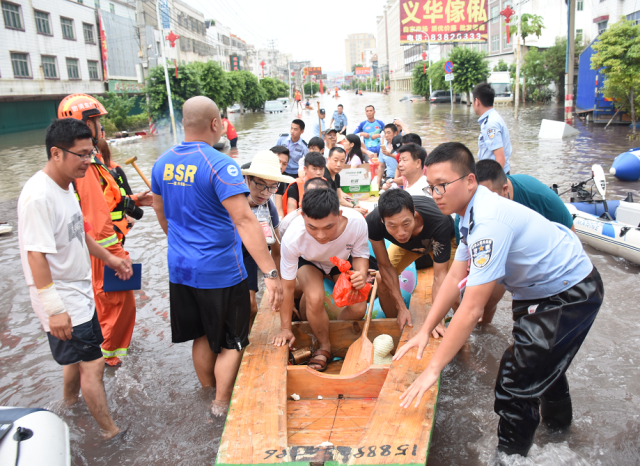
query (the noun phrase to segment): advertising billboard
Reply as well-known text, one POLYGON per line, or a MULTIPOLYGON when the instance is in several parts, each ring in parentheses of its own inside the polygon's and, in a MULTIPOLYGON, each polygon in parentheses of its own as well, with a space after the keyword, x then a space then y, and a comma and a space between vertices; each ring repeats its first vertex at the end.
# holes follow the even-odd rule
POLYGON ((238 55, 230 55, 230 62, 231 70, 234 71, 238 71, 242 69, 240 63, 240 61, 238 55))
POLYGON ((428 42, 437 43, 466 42, 486 42, 488 38, 487 20, 488 0, 400 0, 400 44, 424 43, 428 42))
POLYGON ((369 67, 356 67, 355 70, 355 75, 367 75, 371 74, 371 68, 369 67))
POLYGON ((303 70, 303 75, 305 76, 314 75, 318 75, 322 74, 322 72, 321 67, 308 67, 303 70))

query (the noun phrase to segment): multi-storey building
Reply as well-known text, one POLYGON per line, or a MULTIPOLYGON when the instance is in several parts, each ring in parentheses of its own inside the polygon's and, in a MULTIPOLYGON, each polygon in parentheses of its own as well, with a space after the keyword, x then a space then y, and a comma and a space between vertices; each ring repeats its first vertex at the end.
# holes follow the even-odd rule
POLYGON ((376 48, 376 41, 372 33, 359 33, 357 34, 350 34, 345 41, 345 51, 346 69, 349 73, 351 71, 354 65, 363 63, 362 53, 367 49, 376 48))

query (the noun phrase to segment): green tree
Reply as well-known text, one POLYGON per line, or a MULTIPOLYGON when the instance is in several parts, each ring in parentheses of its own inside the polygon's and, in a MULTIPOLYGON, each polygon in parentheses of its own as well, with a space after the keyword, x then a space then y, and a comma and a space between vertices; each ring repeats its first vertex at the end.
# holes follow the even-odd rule
POLYGON ((227 74, 221 66, 217 62, 211 61, 205 62, 195 62, 189 65, 197 72, 199 78, 202 95, 208 97, 216 103, 221 111, 234 103, 227 100, 229 93, 229 83, 227 78, 227 74))
POLYGON ((524 64, 522 69, 523 73, 527 78, 526 84, 527 88, 527 93, 531 100, 537 102, 545 102, 551 99, 554 94, 548 87, 552 79, 552 75, 546 63, 546 56, 548 52, 540 52, 538 48, 532 47, 524 57, 524 64))
POLYGON ((622 109, 628 109, 631 114, 633 133, 636 133, 635 123, 636 119, 635 109, 640 91, 640 26, 634 25, 631 21, 621 20, 598 36, 598 41, 594 43, 593 48, 596 52, 591 59, 591 68, 600 70, 605 77, 604 96, 620 100, 613 101, 616 107, 622 109))
POLYGON ((231 73, 236 73, 242 76, 244 83, 244 87, 240 101, 244 107, 253 110, 258 110, 262 108, 267 98, 267 94, 254 74, 246 70, 240 70, 242 71, 233 72, 231 73))
MULTIPOLYGON (((518 29, 518 22, 521 21, 520 28, 520 35, 523 40, 523 45, 526 51, 526 41, 527 37, 535 35, 539 37, 545 27, 543 23, 543 19, 540 15, 524 13, 520 19, 517 14, 512 20, 514 24, 510 26, 510 35, 516 34, 518 29)), ((523 101, 526 100, 526 72, 523 78, 525 85, 523 89, 523 101)), ((518 65, 521 65, 521 52, 518 50, 518 65)))
POLYGON ((290 92, 290 89, 288 84, 280 80, 276 80, 277 90, 278 92, 277 97, 288 97, 290 92))
POLYGON ((430 67, 427 68, 427 73, 431 80, 433 90, 444 90, 449 88, 448 84, 445 80, 445 75, 444 66, 447 60, 444 58, 436 62, 433 62, 430 67))
POLYGON ((487 80, 490 74, 489 62, 486 59, 486 53, 474 50, 467 47, 455 47, 449 55, 449 60, 454 63, 454 79, 452 83, 455 91, 459 93, 463 92, 467 94, 467 105, 471 106, 471 100, 469 94, 472 89, 479 83, 487 80))
POLYGON ((268 100, 274 100, 279 97, 278 92, 277 80, 273 78, 267 77, 260 80, 260 84, 264 90, 266 94, 268 100))
POLYGON ((304 92, 307 97, 319 93, 320 87, 318 83, 305 83, 304 86, 304 92))
POLYGON ((128 129, 128 125, 130 120, 129 113, 134 106, 136 99, 128 96, 126 92, 119 94, 112 92, 107 92, 105 97, 95 96, 104 106, 108 113, 104 120, 103 124, 107 127, 106 119, 108 120, 115 126, 118 131, 122 131, 128 129))
MULTIPOLYGON (((202 91, 197 67, 190 65, 180 65, 178 68, 178 78, 176 78, 173 63, 168 75, 172 94, 172 100, 176 122, 179 122, 182 118, 182 108, 186 100, 194 96, 202 95, 202 91)), ((154 122, 159 122, 170 117, 163 67, 158 66, 151 69, 149 75, 148 82, 146 87, 149 98, 149 114, 154 122)))
POLYGON ((429 68, 428 63, 424 62, 417 62, 412 72, 412 92, 417 95, 425 96, 428 100, 430 93, 429 72, 429 68), (425 70, 425 64, 426 66, 426 73, 425 70))
POLYGON ((229 88, 227 93, 225 97, 225 101, 230 106, 236 103, 240 103, 242 102, 245 86, 245 81, 243 76, 237 72, 227 72, 226 74, 227 80, 229 84, 229 88))
POLYGON ((509 65, 502 59, 501 58, 496 66, 495 65, 493 71, 497 72, 508 71, 509 71, 509 65))
POLYGON ((365 65, 361 64, 356 64, 352 65, 351 73, 355 73, 355 68, 358 67, 362 67, 365 65))

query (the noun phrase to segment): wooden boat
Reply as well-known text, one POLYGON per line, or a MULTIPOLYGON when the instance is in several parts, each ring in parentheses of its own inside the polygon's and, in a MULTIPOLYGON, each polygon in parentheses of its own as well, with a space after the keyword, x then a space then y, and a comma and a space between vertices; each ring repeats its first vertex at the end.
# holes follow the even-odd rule
MULTIPOLYGON (((319 373, 305 366, 288 366, 288 348, 271 346, 272 337, 280 330, 279 315, 268 308, 268 300, 264 297, 249 338, 251 343, 245 351, 238 374, 216 461, 219 466, 282 464, 302 466, 312 463, 329 463, 333 466, 344 465, 400 464, 421 465, 426 464, 435 415, 439 387, 435 386, 425 394, 419 407, 405 410, 399 406, 399 397, 427 366, 440 341, 431 339, 422 359, 416 360, 416 349, 412 350, 401 360, 388 365, 373 365, 361 372, 350 376, 340 376, 340 363, 331 363, 327 372, 319 373), (294 393, 300 396, 299 402, 290 397, 294 393)), ((373 319, 367 336, 372 340, 379 334, 392 335, 396 347, 401 346, 420 329, 431 303, 432 269, 419 270, 417 286, 413 293, 410 306, 414 327, 406 327, 401 335, 395 319, 373 319)), ((330 321, 330 336, 333 352, 345 354, 348 348, 362 333, 363 321, 330 321)), ((313 346, 314 341, 308 322, 293 323, 296 347, 313 346)))

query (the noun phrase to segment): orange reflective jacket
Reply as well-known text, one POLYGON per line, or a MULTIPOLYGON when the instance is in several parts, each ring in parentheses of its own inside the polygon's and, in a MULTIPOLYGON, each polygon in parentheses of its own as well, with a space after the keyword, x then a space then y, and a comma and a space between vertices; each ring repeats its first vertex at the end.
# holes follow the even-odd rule
MULTIPOLYGON (((304 193, 304 179, 297 177, 295 181, 298 187, 299 197, 298 203, 298 207, 301 207, 302 200, 304 193)), ((282 201, 283 205, 283 212, 286 217, 287 213, 287 207, 288 191, 291 185, 293 184, 289 184, 286 189, 283 195, 282 201)))

